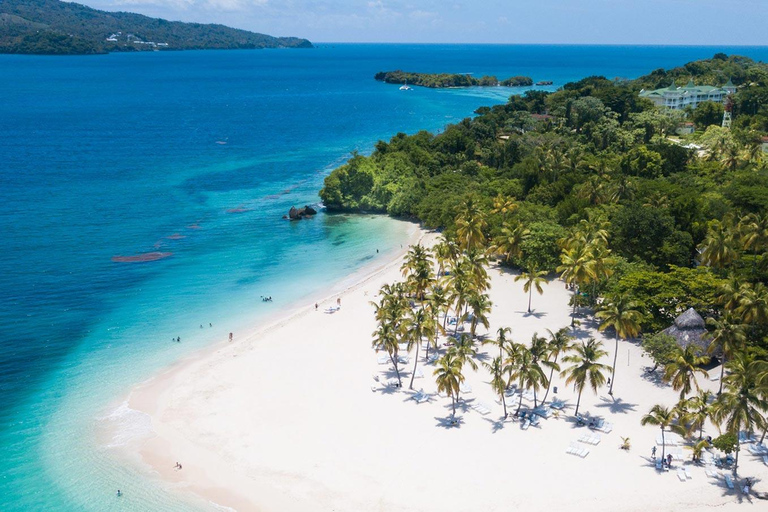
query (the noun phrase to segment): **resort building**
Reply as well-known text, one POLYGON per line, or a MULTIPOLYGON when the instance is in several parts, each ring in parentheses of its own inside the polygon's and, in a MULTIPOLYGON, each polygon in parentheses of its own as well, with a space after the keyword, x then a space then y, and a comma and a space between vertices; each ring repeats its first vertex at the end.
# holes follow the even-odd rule
POLYGON ((671 326, 663 330, 662 333, 674 338, 679 346, 683 349, 692 344, 698 346, 702 351, 706 351, 709 346, 709 340, 705 337, 708 333, 704 319, 691 307, 676 318, 671 326))
POLYGON ((705 86, 707 85, 696 86, 691 78, 686 86, 682 87, 675 86, 674 82, 669 86, 665 88, 653 90, 641 90, 638 96, 651 100, 656 106, 679 110, 687 107, 696 108, 701 102, 708 101, 723 103, 728 94, 733 94, 736 90, 736 88, 730 79, 723 87, 705 86))

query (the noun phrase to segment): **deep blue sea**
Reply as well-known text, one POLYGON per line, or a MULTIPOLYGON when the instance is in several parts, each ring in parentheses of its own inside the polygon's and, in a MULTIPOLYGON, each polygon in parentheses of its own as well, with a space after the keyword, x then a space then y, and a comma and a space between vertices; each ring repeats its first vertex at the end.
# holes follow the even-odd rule
POLYGON ((253 327, 254 318, 266 321, 287 306, 301 304, 395 248, 405 239, 406 225, 383 217, 320 214, 311 220, 292 223, 280 219, 290 206, 315 203, 324 177, 354 151, 370 152, 375 142, 401 131, 438 130, 469 115, 479 106, 499 103, 524 89, 401 90, 372 80, 375 71, 392 70, 533 76, 534 80, 554 80, 553 88, 588 75, 629 78, 725 51, 768 61, 768 47, 673 47, 323 44, 312 50, 217 51, 168 52, 78 57, 0 56, 0 473, 0 511, 186 510, 203 504, 184 502, 136 468, 115 458, 110 451, 121 439, 101 439, 98 434, 104 421, 143 422, 118 405, 132 386, 191 352, 253 327), (169 257, 145 263, 114 262, 112 258, 151 252, 173 253, 169 257), (113 494, 118 487, 127 492, 119 501, 113 494), (261 303, 260 295, 272 295, 273 303, 261 303))

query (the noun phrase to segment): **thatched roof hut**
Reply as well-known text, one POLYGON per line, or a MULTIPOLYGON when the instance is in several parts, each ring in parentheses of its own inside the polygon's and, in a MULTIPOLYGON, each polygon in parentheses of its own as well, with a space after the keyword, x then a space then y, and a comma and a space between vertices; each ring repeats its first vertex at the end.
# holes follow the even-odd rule
POLYGON ((674 321, 673 325, 663 330, 662 332, 676 339, 679 346, 684 349, 689 345, 694 344, 701 348, 703 352, 708 348, 709 340, 705 337, 707 333, 706 325, 704 319, 692 308, 689 309, 677 317, 674 321))

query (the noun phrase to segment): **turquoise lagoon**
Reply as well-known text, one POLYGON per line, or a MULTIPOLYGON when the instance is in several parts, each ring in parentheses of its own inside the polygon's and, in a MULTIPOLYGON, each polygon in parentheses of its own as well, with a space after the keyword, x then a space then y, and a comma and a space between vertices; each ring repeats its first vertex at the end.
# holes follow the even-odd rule
POLYGON ((0 56, 0 241, 0 326, 0 510, 13 511, 183 510, 205 508, 206 504, 187 501, 113 454, 125 438, 99 436, 105 423, 118 422, 124 437, 147 430, 147 420, 119 403, 131 387, 190 353, 269 320, 290 306, 305 304, 367 265, 380 263, 405 240, 408 224, 382 217, 321 214, 311 220, 292 223, 280 219, 291 206, 315 203, 324 177, 354 151, 369 153, 377 140, 401 131, 438 130, 469 115, 479 106, 500 103, 524 89, 401 90, 372 80, 375 72, 388 69, 531 76, 536 80, 554 80, 553 88, 588 75, 631 78, 660 67, 670 67, 722 51, 767 60, 768 48, 678 47, 321 44, 313 50, 168 52, 80 57, 0 56), (173 253, 169 257, 144 263, 114 262, 112 258, 152 252, 173 253), (120 500, 113 495, 118 487, 126 493, 120 500), (273 296, 274 302, 262 303, 261 295, 273 296))

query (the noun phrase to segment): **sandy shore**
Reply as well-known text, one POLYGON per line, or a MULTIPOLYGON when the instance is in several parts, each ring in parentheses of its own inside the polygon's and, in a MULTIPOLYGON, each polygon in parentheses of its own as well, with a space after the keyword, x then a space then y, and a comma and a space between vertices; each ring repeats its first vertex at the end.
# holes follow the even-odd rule
MULTIPOLYGON (((726 488, 723 482, 706 476, 704 467, 688 464, 692 478, 681 483, 675 470, 661 474, 651 466, 650 457, 659 429, 640 426, 640 418, 654 403, 675 404, 677 391, 643 377, 643 368, 651 363, 633 343, 620 344, 613 400, 603 388, 597 396, 586 390, 580 410, 605 417, 615 428, 596 445, 583 445, 591 451, 585 459, 565 453, 568 446, 590 430, 576 426, 571 417, 577 396, 556 376, 557 396, 571 405, 562 413, 524 431, 512 417, 503 422, 501 405, 489 387, 487 370, 465 371, 472 392, 464 394, 459 427, 449 425, 450 399, 437 397, 418 405, 410 398, 416 389, 435 394, 433 367, 419 360, 425 377, 415 379, 414 390, 385 388, 371 377, 385 381, 394 375, 388 364, 379 365, 370 341, 375 324, 370 303, 381 285, 401 278, 398 259, 364 277, 341 293, 342 308, 333 315, 323 311, 337 299, 329 296, 316 312, 312 305, 249 337, 202 352, 133 390, 129 407, 150 414, 153 434, 138 447, 139 456, 171 487, 184 489, 212 502, 241 511, 386 511, 565 510, 704 510, 715 506, 722 510, 766 505, 726 488), (480 401, 492 410, 484 416, 470 407, 480 401), (622 437, 629 437, 633 447, 629 452, 619 449, 622 437), (173 468, 177 461, 183 465, 181 472, 173 468)), ((527 343, 535 331, 542 334, 569 324, 568 292, 558 279, 545 286, 544 295, 533 297, 534 314, 526 314, 528 298, 512 274, 492 268, 492 334, 499 326, 511 326, 514 340, 527 343)), ((746 450, 741 453, 740 475, 755 477, 762 491, 768 468, 746 450)), ((579 337, 602 336, 586 323, 575 332, 579 337)), ((706 380, 700 384, 716 391, 718 383, 706 380)), ((605 340, 612 361, 614 340, 605 340)), ((435 235, 427 234, 424 241, 431 243, 435 235)), ((410 377, 413 359, 404 374, 410 377)))

